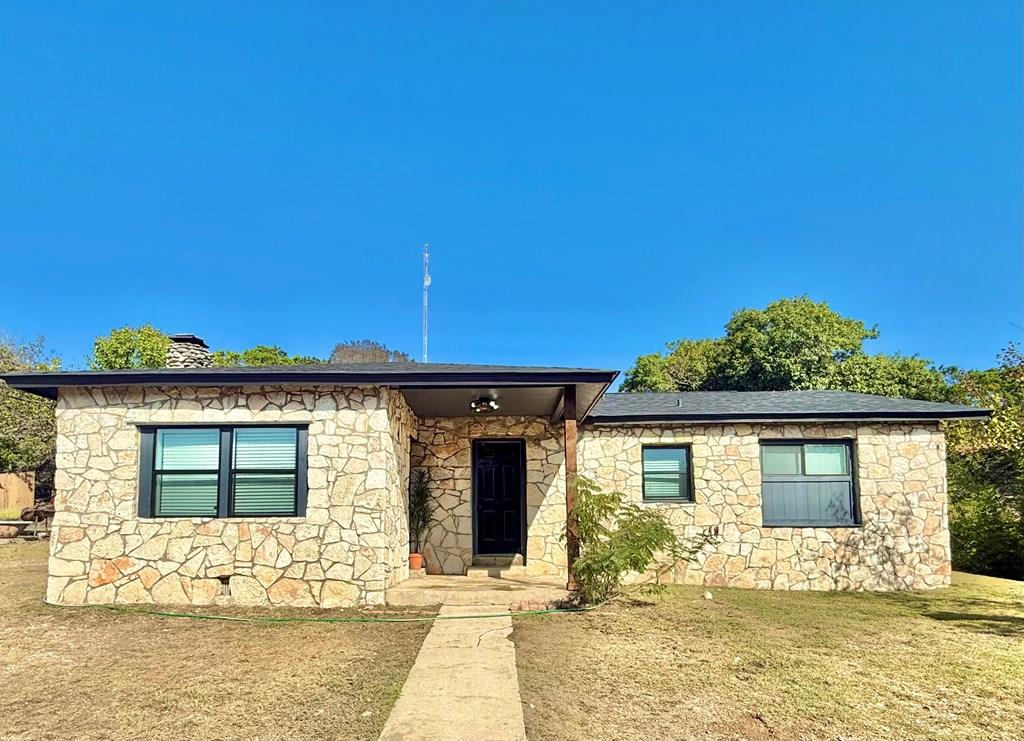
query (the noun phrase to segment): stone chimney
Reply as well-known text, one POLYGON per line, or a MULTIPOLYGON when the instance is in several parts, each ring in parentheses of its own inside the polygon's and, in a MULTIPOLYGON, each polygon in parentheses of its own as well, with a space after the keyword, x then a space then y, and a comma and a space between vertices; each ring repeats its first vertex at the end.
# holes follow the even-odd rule
POLYGON ((167 368, 201 368, 212 367, 212 357, 204 340, 192 334, 176 334, 170 336, 170 344, 167 350, 165 364, 167 368))

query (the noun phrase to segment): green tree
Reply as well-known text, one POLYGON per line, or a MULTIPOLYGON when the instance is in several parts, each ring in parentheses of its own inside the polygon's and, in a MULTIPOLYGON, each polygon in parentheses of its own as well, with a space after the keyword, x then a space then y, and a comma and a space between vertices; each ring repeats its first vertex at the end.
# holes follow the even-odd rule
POLYGON ((667 344, 667 354, 655 353, 638 357, 635 366, 626 372, 622 391, 694 391, 703 389, 718 365, 723 342, 713 339, 690 340, 684 339, 667 344))
POLYGON ((283 349, 275 345, 258 345, 240 352, 219 350, 212 353, 213 365, 220 367, 289 365, 317 364, 325 362, 319 358, 308 356, 291 356, 283 349))
POLYGON ((915 356, 877 354, 873 355, 857 354, 841 363, 834 388, 850 391, 894 397, 938 401, 948 401, 952 392, 949 374, 954 372, 950 369, 938 369, 926 360, 915 356))
POLYGON ((675 380, 668 371, 666 356, 658 353, 639 356, 632 367, 626 371, 620 390, 624 392, 671 392, 680 390, 675 380))
POLYGON ((959 373, 953 391, 954 400, 993 409, 990 420, 955 422, 947 425, 950 526, 954 565, 962 570, 1024 580, 1024 362, 1019 348, 1011 344, 1000 356, 1000 366, 994 369, 959 373))
POLYGON ((170 343, 168 335, 148 324, 137 327, 126 326, 112 330, 109 334, 96 338, 89 364, 92 370, 105 370, 165 367, 167 349, 170 343))
POLYGON ((864 341, 878 337, 877 329, 869 329, 860 321, 843 317, 823 302, 814 302, 805 296, 794 299, 784 299, 773 302, 764 309, 743 309, 735 312, 727 324, 722 353, 710 383, 711 388, 746 390, 779 390, 836 388, 840 363, 861 352, 864 341))
POLYGON ((399 362, 414 362, 407 353, 389 348, 383 344, 374 340, 364 339, 343 342, 336 344, 332 351, 330 358, 330 363, 376 363, 399 362))
MULTIPOLYGON (((136 328, 127 326, 113 330, 108 334, 95 339, 93 354, 89 362, 91 368, 97 370, 144 368, 163 368, 166 364, 166 354, 170 341, 169 336, 148 323, 136 328)), ((324 363, 322 359, 310 356, 290 355, 278 346, 260 344, 242 351, 218 350, 212 353, 213 365, 222 367, 313 364, 324 363)))
POLYGON ((806 297, 777 300, 763 309, 744 309, 733 313, 722 338, 669 342, 666 353, 642 355, 627 372, 622 388, 626 391, 653 391, 838 389, 901 397, 940 400, 948 396, 949 383, 945 373, 922 358, 864 354, 864 342, 878 337, 878 330, 860 321, 840 315, 823 302, 815 302, 806 297))
MULTIPOLYGON (((54 402, 34 395, 12 389, 0 380, 0 472, 34 470, 53 458, 55 454, 55 435, 54 402)), ((31 343, 22 344, 4 335, 0 340, 0 373, 39 370, 59 370, 60 360, 47 353, 42 337, 31 343)))

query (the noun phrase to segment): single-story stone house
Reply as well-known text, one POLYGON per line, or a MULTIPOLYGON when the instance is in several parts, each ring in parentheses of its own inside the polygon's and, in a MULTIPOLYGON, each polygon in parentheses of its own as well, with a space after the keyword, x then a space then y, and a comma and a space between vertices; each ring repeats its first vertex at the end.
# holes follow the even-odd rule
POLYGON ((949 584, 950 564, 943 420, 985 417, 984 409, 832 391, 609 394, 618 372, 592 369, 398 363, 378 364, 213 368, 204 342, 191 335, 178 335, 170 345, 167 369, 7 374, 9 386, 56 399, 57 443, 56 502, 46 601, 55 604, 137 603, 342 606, 383 603, 389 589, 409 578, 408 489, 411 469, 429 470, 437 511, 423 548, 429 573, 462 574, 479 558, 517 555, 526 573, 567 578, 568 547, 561 537, 580 474, 647 507, 659 508, 682 533, 717 526, 720 540, 671 576, 681 583, 784 589, 918 589, 949 584))

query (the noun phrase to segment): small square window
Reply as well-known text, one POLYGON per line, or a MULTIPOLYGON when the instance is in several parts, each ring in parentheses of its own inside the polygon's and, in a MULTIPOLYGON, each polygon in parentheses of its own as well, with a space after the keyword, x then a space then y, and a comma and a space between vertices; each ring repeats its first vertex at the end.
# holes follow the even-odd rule
POLYGON ((693 501, 690 478, 690 450, 688 446, 644 446, 642 450, 643 487, 643 500, 648 501, 693 501))

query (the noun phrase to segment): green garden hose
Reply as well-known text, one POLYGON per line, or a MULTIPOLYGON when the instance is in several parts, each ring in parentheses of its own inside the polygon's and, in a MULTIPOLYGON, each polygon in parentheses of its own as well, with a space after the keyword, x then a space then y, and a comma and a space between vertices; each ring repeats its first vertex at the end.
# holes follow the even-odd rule
POLYGON ((601 607, 603 603, 589 606, 517 611, 488 614, 419 616, 406 618, 394 617, 283 617, 264 616, 246 617, 220 615, 210 615, 135 608, 130 606, 96 605, 101 608, 117 612, 165 617, 236 622, 267 623, 409 623, 445 620, 479 619, 516 616, 588 612, 601 607))

